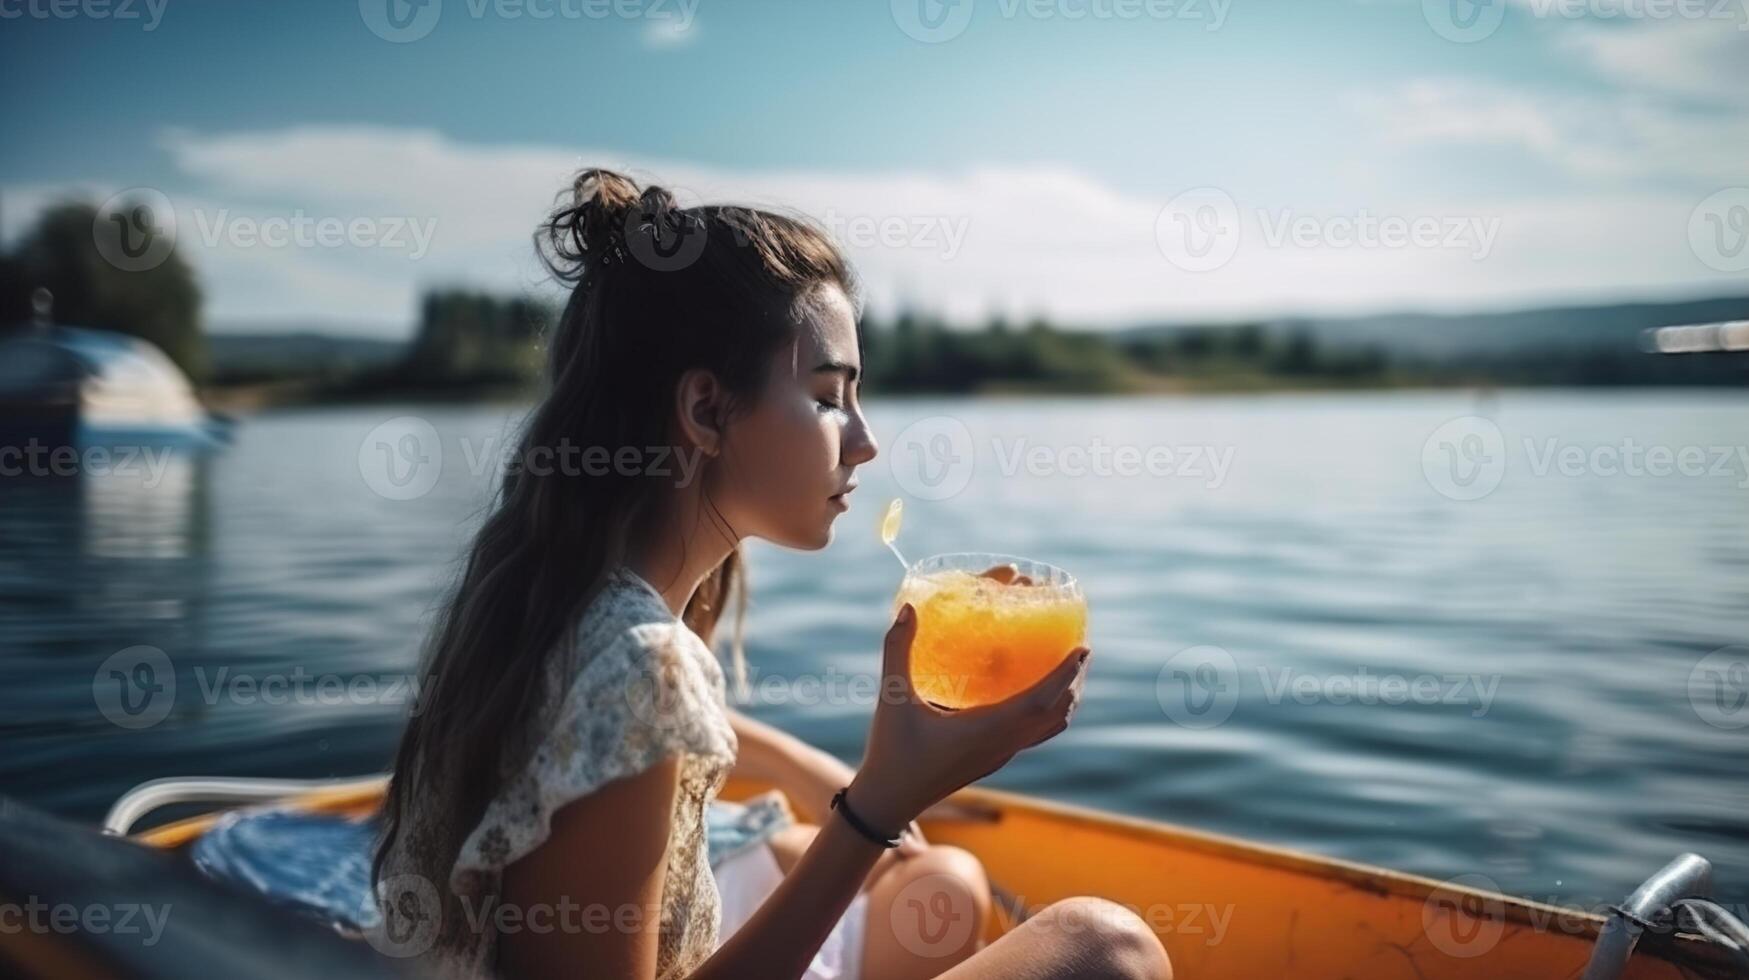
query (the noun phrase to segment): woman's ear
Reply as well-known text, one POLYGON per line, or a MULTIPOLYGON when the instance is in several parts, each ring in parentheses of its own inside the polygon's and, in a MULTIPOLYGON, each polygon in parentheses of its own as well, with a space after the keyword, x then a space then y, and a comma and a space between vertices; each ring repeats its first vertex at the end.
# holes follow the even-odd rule
POLYGON ((708 456, 714 457, 720 452, 722 436, 721 425, 724 391, 714 374, 702 368, 693 368, 683 373, 676 388, 677 412, 681 433, 689 447, 698 447, 708 456))

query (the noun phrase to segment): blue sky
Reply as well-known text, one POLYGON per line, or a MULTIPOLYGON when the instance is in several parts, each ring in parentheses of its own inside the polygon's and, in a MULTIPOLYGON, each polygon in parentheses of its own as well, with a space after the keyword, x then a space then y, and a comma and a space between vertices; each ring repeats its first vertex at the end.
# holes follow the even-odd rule
POLYGON ((1501 0, 1476 8, 1466 0, 1195 0, 916 0, 787 3, 714 0, 428 0, 396 44, 383 0, 266 4, 140 0, 118 19, 115 3, 74 3, 58 18, 42 0, 0 0, 0 77, 30 98, 8 100, 0 164, 0 235, 11 244, 46 201, 148 188, 175 210, 178 248, 199 270, 218 330, 302 321, 385 335, 407 330, 419 290, 446 283, 541 289, 527 236, 571 169, 595 162, 630 168, 700 199, 741 199, 805 212, 846 239, 876 308, 914 302, 968 321, 996 312, 1099 324, 1296 312, 1497 308, 1540 302, 1720 293, 1749 285, 1737 240, 1749 193, 1749 0, 1501 0), (262 245, 255 228, 302 218, 368 226, 339 243, 262 245), (1198 230, 1227 236, 1215 262, 1173 244, 1198 230), (1372 228, 1420 229, 1412 240, 1363 240, 1372 228), (944 18, 932 34, 918 13, 944 18))

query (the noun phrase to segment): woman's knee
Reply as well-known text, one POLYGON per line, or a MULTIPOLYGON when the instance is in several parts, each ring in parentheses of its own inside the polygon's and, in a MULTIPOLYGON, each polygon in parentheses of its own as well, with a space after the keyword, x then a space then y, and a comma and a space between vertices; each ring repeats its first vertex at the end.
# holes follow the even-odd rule
POLYGON ((960 848, 946 845, 931 845, 922 852, 898 858, 875 888, 885 894, 902 893, 914 899, 928 892, 930 901, 947 903, 970 912, 981 933, 981 926, 988 921, 991 910, 990 888, 981 862, 970 853, 960 848), (935 898, 933 892, 943 893, 935 898))
POLYGON ((1073 948, 1075 957, 1089 975, 1132 980, 1170 980, 1172 973, 1169 959, 1156 934, 1135 912, 1120 904, 1096 897, 1076 897, 1053 903, 1028 921, 1027 927, 1047 929, 1058 936, 1058 941, 1073 948))

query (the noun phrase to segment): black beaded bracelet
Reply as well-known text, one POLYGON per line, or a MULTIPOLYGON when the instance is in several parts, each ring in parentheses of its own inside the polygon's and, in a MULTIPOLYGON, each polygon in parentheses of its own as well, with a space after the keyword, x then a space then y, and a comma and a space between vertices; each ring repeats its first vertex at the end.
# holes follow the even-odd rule
POLYGON ((848 787, 843 787, 830 800, 830 808, 840 813, 849 825, 863 837, 888 849, 900 846, 902 834, 888 838, 872 828, 853 812, 847 801, 848 787))

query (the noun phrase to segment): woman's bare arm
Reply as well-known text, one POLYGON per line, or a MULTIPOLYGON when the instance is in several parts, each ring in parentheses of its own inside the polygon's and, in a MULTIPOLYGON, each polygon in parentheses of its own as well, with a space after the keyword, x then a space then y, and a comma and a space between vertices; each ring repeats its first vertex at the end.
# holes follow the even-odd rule
MULTIPOLYGON (((607 929, 526 928, 501 930, 501 968, 512 977, 542 978, 573 974, 583 966, 589 974, 648 979, 656 972, 659 911, 680 766, 673 756, 644 772, 609 783, 555 813, 548 841, 504 871, 506 904, 523 918, 561 908, 581 909, 585 925, 607 913, 607 929), (628 908, 636 913, 635 928, 625 928, 619 918, 628 908)), ((862 819, 884 834, 896 830, 951 791, 995 770, 1022 748, 1044 741, 1068 726, 1087 655, 1084 649, 1026 691, 1001 704, 945 713, 926 704, 909 685, 909 651, 916 624, 915 611, 907 604, 887 634, 882 673, 904 687, 902 698, 882 699, 875 712, 863 765, 851 782, 846 802, 862 819)), ((800 977, 884 850, 837 817, 825 821, 807 851, 757 912, 692 975, 695 980, 734 980, 741 977, 800 977)))
MULTIPOLYGON (((667 845, 678 778, 678 762, 672 757, 642 773, 609 783, 555 812, 548 840, 506 869, 503 877, 504 907, 500 940, 501 967, 507 976, 532 980, 576 976, 584 963, 586 976, 654 978, 667 845)), ((760 910, 692 976, 699 978, 778 977, 802 975, 883 849, 836 820, 828 822, 804 856, 760 910)))
POLYGON ((503 904, 518 925, 500 930, 500 960, 505 976, 532 979, 585 976, 654 978, 666 855, 679 776, 678 759, 672 756, 636 775, 612 781, 555 811, 547 841, 503 871, 503 904))

